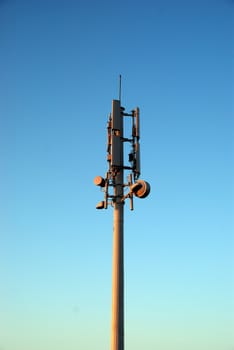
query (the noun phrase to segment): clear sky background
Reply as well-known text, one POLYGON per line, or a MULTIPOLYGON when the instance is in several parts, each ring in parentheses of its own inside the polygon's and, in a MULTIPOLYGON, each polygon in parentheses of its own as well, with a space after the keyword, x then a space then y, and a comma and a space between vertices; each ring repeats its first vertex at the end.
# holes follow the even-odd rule
POLYGON ((152 188, 151 195, 144 200, 136 199, 134 212, 130 212, 128 202, 125 207, 125 250, 126 350, 233 350, 233 245, 232 236, 233 127, 231 119, 233 89, 233 18, 234 2, 230 0, 141 0, 137 1, 13 0, 0 0, 0 83, 1 95, 0 118, 0 216, 0 350, 106 350, 110 348, 112 238, 112 209, 97 211, 94 206, 103 198, 101 192, 93 184, 93 177, 106 173, 106 124, 113 97, 118 99, 118 75, 122 73, 122 104, 128 112, 139 105, 141 112, 142 178, 150 182, 152 188))

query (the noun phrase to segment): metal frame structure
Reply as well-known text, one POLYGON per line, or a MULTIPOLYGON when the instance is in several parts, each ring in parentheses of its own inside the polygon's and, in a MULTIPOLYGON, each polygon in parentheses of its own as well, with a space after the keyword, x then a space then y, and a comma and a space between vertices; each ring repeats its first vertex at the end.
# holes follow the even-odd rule
POLYGON ((101 187, 104 193, 104 200, 98 203, 96 209, 107 209, 110 204, 114 208, 113 223, 113 255, 112 278, 112 317, 111 350, 124 350, 124 205, 127 198, 130 200, 130 209, 134 210, 133 201, 133 197, 144 198, 150 193, 150 185, 145 181, 139 179, 140 173, 140 146, 139 142, 140 136, 140 124, 139 122, 140 112, 138 107, 133 110, 129 113, 125 113, 125 108, 121 107, 120 99, 112 101, 112 111, 109 117, 107 125, 107 154, 108 170, 105 177, 96 176, 94 180, 94 184, 101 187), (132 130, 130 138, 124 138, 124 117, 130 117, 132 121, 132 130), (128 157, 129 165, 124 165, 124 143, 127 142, 132 146, 128 157), (127 179, 127 183, 124 183, 124 170, 129 172, 127 179), (126 187, 129 191, 125 194, 126 187))

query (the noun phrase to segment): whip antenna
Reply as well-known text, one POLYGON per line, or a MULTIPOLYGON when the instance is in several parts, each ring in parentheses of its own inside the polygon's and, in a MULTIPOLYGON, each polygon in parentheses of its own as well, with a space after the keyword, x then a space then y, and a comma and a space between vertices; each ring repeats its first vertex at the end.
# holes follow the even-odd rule
POLYGON ((122 77, 120 73, 119 78, 119 100, 121 103, 121 91, 122 85, 121 87, 122 83, 122 77))

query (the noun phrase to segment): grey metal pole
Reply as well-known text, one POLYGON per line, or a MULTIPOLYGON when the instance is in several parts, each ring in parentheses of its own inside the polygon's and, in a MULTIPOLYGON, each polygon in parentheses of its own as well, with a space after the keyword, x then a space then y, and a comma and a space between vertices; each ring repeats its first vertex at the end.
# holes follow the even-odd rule
POLYGON ((113 131, 116 137, 114 137, 112 146, 113 150, 112 158, 113 167, 116 167, 116 173, 114 187, 114 196, 115 198, 113 220, 113 248, 112 293, 112 322, 111 345, 111 350, 124 350, 124 202, 122 201, 123 195, 123 182, 124 178, 123 161, 123 143, 122 139, 123 135, 123 117, 121 113, 120 100, 113 100, 112 105, 112 121, 113 131))
MULTIPOLYGON (((94 184, 101 187, 104 192, 104 201, 99 202, 96 206, 97 209, 107 209, 110 203, 114 207, 113 224, 113 255, 112 278, 112 315, 111 338, 111 350, 124 350, 124 205, 126 197, 130 199, 130 209, 133 210, 133 195, 139 198, 146 198, 150 192, 150 185, 145 181, 139 179, 140 173, 139 117, 139 108, 137 108, 129 114, 124 112, 120 100, 112 100, 112 112, 109 118, 107 126, 107 160, 109 164, 109 170, 106 175, 105 179, 100 176, 96 176, 94 180, 94 184), (124 128, 123 117, 128 116, 132 117, 132 139, 124 138, 124 128), (132 149, 129 155, 129 161, 131 166, 124 166, 124 149, 123 144, 127 141, 131 143, 132 149), (129 179, 128 184, 124 184, 124 169, 130 170, 129 179), (124 186, 129 188, 129 192, 124 196, 124 186), (113 190, 113 195, 108 192, 111 187, 113 190)), ((120 79, 120 92, 119 97, 121 97, 121 76, 120 79)))

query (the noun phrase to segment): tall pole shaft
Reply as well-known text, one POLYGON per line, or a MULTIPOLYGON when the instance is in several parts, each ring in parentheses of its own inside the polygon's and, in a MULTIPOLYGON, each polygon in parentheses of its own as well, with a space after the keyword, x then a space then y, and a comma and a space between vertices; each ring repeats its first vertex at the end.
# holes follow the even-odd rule
POLYGON ((113 261, 112 300, 112 350, 124 350, 124 255, 124 248, 123 225, 123 203, 116 203, 114 210, 114 221, 113 244, 113 261))
MULTIPOLYGON (((114 99, 113 103, 112 112, 113 126, 117 125, 118 129, 112 132, 116 132, 117 138, 115 138, 115 151, 112 152, 116 154, 116 158, 117 166, 117 173, 115 177, 114 194, 115 200, 114 204, 113 225, 113 260, 112 283, 112 323, 111 346, 111 350, 124 350, 124 204, 122 200, 123 196, 123 180, 124 176, 123 163, 123 143, 122 139, 123 135, 123 117, 121 113, 120 101, 114 99)), ((113 163, 116 161, 113 158, 113 163)))

